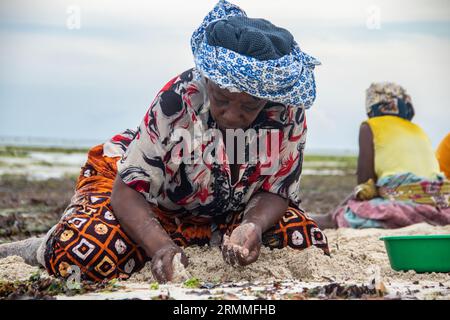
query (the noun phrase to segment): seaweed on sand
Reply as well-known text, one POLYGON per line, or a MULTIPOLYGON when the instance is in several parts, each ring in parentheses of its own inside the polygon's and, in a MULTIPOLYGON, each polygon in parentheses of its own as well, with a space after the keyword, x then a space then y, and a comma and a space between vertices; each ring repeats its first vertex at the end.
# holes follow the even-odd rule
POLYGON ((52 300, 57 298, 54 296, 61 295, 72 296, 92 292, 97 292, 114 291, 118 290, 117 285, 117 280, 105 281, 97 283, 86 281, 79 282, 79 285, 73 286, 68 286, 65 280, 52 277, 41 277, 40 273, 35 273, 28 280, 22 281, 0 281, 0 300, 27 300, 31 299, 46 300, 52 300))
POLYGON ((376 298, 380 298, 384 296, 384 291, 378 289, 373 286, 361 285, 344 285, 337 283, 332 283, 322 286, 320 286, 305 290, 305 294, 309 297, 325 298, 332 299, 336 299, 340 298, 347 299, 353 299, 376 298))

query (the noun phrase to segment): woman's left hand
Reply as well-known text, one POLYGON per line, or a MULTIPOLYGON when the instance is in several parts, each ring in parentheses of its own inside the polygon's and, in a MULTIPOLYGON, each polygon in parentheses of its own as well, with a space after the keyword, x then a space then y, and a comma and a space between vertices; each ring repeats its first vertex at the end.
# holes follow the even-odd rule
POLYGON ((225 235, 223 239, 222 248, 222 253, 224 261, 232 265, 233 266, 237 264, 243 266, 253 263, 258 259, 260 253, 262 234, 261 228, 256 224, 252 222, 248 222, 242 224, 233 230, 230 236, 225 235))

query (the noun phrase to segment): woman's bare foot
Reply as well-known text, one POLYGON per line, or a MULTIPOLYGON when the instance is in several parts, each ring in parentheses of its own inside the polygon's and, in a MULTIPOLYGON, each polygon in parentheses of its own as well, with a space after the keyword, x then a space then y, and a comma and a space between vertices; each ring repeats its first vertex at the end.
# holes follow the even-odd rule
POLYGON ((309 214, 309 217, 315 221, 321 230, 322 229, 333 229, 337 228, 337 226, 332 216, 332 214, 328 213, 326 214, 309 214))

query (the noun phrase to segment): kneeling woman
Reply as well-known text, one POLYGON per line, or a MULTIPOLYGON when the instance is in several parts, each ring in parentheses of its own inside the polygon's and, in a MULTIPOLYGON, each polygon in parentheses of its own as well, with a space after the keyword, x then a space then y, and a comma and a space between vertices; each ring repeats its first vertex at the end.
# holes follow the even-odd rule
POLYGON ((414 110, 410 98, 402 87, 393 83, 376 83, 371 85, 367 91, 366 104, 366 109, 369 119, 362 123, 359 134, 358 185, 350 196, 332 213, 322 216, 314 216, 322 228, 340 227, 367 228, 371 227, 390 228, 398 228, 421 222, 440 225, 450 224, 450 183, 439 170, 439 166, 434 151, 426 134, 419 126, 411 122, 414 115, 414 110))
POLYGON ((67 277, 75 265, 80 268, 83 278, 97 281, 119 277, 126 277, 142 268, 146 261, 151 260, 153 275, 161 282, 172 280, 172 259, 179 252, 183 265, 188 263, 181 247, 193 245, 221 245, 225 261, 231 264, 247 265, 257 260, 261 244, 274 248, 290 247, 300 249, 315 245, 329 253, 326 238, 314 222, 306 216, 299 207, 299 186, 306 132, 305 109, 311 106, 315 98, 314 67, 319 62, 302 52, 289 32, 261 19, 249 19, 239 8, 221 0, 194 33, 191 41, 196 67, 181 74, 167 83, 151 105, 137 131, 128 131, 114 137, 111 141, 91 149, 78 181, 75 195, 59 223, 50 231, 38 250, 37 258, 47 269, 50 274, 67 277), (227 141, 221 138, 217 141, 207 134, 208 129, 216 129, 220 132, 238 129, 279 129, 279 166, 276 172, 264 176, 264 166, 261 161, 238 163, 228 158, 227 141), (213 143, 217 146, 213 161, 187 163, 173 160, 185 141, 176 135, 177 128, 194 134, 190 152, 205 152, 213 143))

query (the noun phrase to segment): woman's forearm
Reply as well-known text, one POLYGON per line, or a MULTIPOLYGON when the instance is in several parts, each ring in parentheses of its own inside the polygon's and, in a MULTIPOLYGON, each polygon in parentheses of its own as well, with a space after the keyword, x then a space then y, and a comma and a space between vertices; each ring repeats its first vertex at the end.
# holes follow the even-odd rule
POLYGON ((254 223, 261 228, 261 232, 263 233, 268 230, 283 217, 288 207, 288 200, 281 197, 275 194, 267 192, 259 192, 252 197, 248 204, 244 214, 243 223, 254 223))
POLYGON ((126 234, 130 236, 134 241, 144 249, 148 256, 152 257, 156 251, 169 244, 174 245, 173 242, 165 230, 164 230, 153 212, 151 207, 141 194, 126 185, 119 176, 115 180, 111 197, 111 203, 115 215, 126 234))

